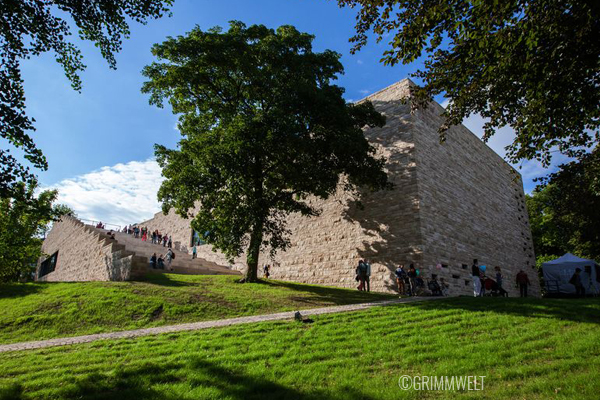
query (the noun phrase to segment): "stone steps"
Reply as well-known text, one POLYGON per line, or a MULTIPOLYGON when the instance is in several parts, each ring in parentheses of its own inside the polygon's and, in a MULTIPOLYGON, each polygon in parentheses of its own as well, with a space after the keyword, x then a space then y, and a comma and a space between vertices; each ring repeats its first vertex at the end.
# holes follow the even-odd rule
POLYGON ((154 269, 150 268, 149 260, 153 253, 166 255, 168 248, 161 245, 145 241, 123 232, 113 232, 116 239, 111 239, 108 234, 108 230, 100 229, 86 224, 86 229, 99 235, 99 239, 105 241, 106 245, 111 245, 115 251, 120 251, 121 257, 132 257, 131 261, 132 269, 132 277, 142 276, 146 273, 169 273, 211 275, 240 275, 240 272, 233 270, 229 268, 201 258, 191 259, 191 255, 187 253, 173 249, 175 256, 170 266, 165 265, 165 270, 154 269))

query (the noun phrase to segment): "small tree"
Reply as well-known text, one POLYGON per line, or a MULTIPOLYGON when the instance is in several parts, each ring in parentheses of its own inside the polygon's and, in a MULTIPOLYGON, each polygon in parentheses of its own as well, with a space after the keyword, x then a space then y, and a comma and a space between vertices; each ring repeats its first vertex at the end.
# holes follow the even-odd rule
POLYGON ((232 258, 247 250, 247 281, 256 281, 259 251, 269 246, 271 253, 289 246, 285 218, 288 213, 298 212, 308 217, 320 213, 306 200, 311 195, 324 199, 335 191, 343 174, 346 190, 356 190, 360 184, 373 190, 388 187, 387 176, 383 170, 384 160, 375 156, 375 149, 367 141, 361 129, 366 126, 383 126, 385 119, 367 102, 357 105, 347 104, 342 97, 343 89, 331 83, 343 71, 339 54, 328 50, 318 54, 312 51, 313 36, 297 31, 293 26, 282 26, 275 31, 260 25, 249 26, 234 21, 225 33, 219 27, 204 31, 196 28, 186 35, 153 46, 152 53, 163 61, 146 67, 142 73, 149 79, 141 90, 151 95, 150 103, 161 106, 167 98, 176 114, 180 114, 178 126, 183 136, 176 151, 156 144, 156 155, 165 179, 158 193, 165 213, 173 207, 184 218, 199 204, 191 224, 196 231, 201 232, 205 241, 232 258))
POLYGON ((600 150, 597 146, 593 151, 582 156, 580 160, 571 162, 560 166, 557 172, 551 174, 541 180, 542 182, 527 200, 527 205, 529 213, 536 254, 543 255, 554 254, 561 255, 566 252, 570 252, 582 257, 593 259, 600 258, 600 186, 600 150))
POLYGON ((57 195, 57 191, 42 191, 38 196, 34 195, 38 185, 34 182, 26 187, 24 183, 16 183, 12 198, 0 198, 0 282, 16 281, 23 277, 29 277, 34 270, 36 262, 41 255, 42 236, 48 224, 70 209, 64 205, 53 206, 52 204, 57 195))

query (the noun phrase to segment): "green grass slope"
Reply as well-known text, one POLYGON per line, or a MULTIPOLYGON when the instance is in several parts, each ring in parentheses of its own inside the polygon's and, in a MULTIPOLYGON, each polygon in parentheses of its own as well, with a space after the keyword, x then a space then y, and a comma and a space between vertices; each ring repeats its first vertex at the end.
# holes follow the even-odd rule
POLYGON ((336 288, 272 281, 254 284, 238 284, 236 276, 202 276, 163 274, 148 277, 148 281, 134 282, 97 282, 0 284, 0 344, 139 328, 277 312, 318 307, 389 299, 391 296, 336 288))
POLYGON ((600 392, 600 301, 484 298, 458 298, 376 308, 359 312, 317 316, 312 323, 285 321, 244 325, 129 340, 101 341, 84 345, 0 354, 0 399, 7 399, 264 399, 485 399, 597 399, 600 392), (485 375, 483 391, 403 391, 397 385, 401 375, 444 376, 485 375))

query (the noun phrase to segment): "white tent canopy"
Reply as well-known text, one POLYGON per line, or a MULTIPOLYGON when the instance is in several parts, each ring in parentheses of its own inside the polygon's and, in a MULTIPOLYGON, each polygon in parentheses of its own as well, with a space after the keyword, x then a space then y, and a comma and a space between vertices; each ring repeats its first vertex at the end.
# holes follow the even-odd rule
POLYGON ((578 267, 582 270, 581 275, 582 283, 586 291, 586 294, 599 293, 600 289, 600 269, 598 265, 594 260, 584 259, 576 256, 570 253, 566 254, 554 260, 546 262, 542 264, 543 274, 547 290, 552 293, 571 294, 575 294, 575 287, 569 281, 578 267))

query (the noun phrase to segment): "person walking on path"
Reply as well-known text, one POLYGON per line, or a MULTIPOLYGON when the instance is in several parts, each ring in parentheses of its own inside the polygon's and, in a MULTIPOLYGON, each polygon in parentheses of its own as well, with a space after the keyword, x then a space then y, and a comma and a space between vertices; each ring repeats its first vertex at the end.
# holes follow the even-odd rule
POLYGON ((167 244, 169 248, 172 248, 172 236, 173 235, 169 236, 167 244))
POLYGON ((192 250, 192 259, 196 259, 197 257, 197 249, 196 244, 194 244, 192 250))
POLYGON ((267 280, 270 276, 270 265, 266 264, 265 264, 263 268, 264 276, 267 280))
POLYGON ((519 288, 520 292, 520 297, 527 297, 528 287, 531 284, 527 275, 523 270, 520 270, 518 274, 516 276, 516 283, 519 288))
POLYGON ((401 296, 405 295, 406 291, 405 290, 405 282, 407 278, 407 274, 405 270, 403 265, 399 265, 395 272, 396 280, 398 287, 398 291, 400 296, 401 296))
POLYGON ((481 294, 481 278, 480 280, 481 272, 478 263, 478 262, 477 258, 473 260, 472 271, 473 287, 474 293, 474 297, 479 297, 481 294))
POLYGON ((367 277, 367 267, 363 260, 360 260, 358 266, 356 270, 356 274, 359 281, 358 291, 364 291, 365 289, 365 285, 367 277))
POLYGON ((414 264, 410 264, 409 269, 407 274, 408 276, 408 283, 409 295, 411 296, 415 296, 416 294, 416 283, 417 273, 414 264))
POLYGON ((368 260, 365 259, 364 263, 367 269, 366 274, 365 282, 366 284, 367 292, 370 292, 370 283, 371 269, 371 265, 368 260))
POLYGON ((579 297, 585 297, 585 290, 584 286, 582 282, 581 275, 582 270, 580 268, 576 268, 575 272, 569 281, 569 283, 575 286, 576 296, 579 297))

